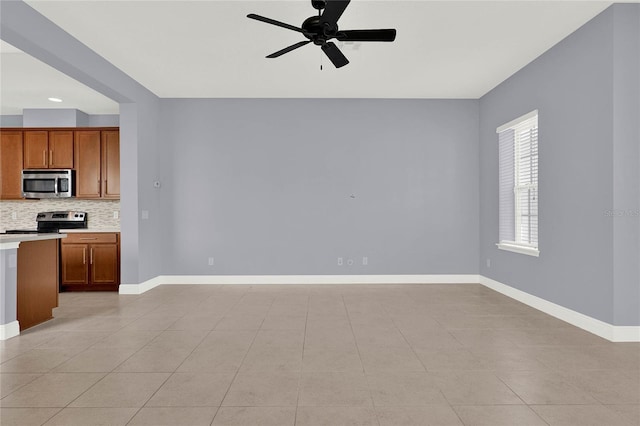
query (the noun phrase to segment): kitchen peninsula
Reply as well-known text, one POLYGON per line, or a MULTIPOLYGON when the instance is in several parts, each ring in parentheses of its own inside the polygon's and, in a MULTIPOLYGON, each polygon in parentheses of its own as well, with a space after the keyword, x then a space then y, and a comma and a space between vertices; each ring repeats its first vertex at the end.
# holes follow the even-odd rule
POLYGON ((5 340, 20 334, 20 331, 48 320, 52 318, 52 311, 58 304, 58 279, 59 273, 58 240, 66 237, 66 234, 50 233, 20 234, 0 235, 0 340, 5 340))

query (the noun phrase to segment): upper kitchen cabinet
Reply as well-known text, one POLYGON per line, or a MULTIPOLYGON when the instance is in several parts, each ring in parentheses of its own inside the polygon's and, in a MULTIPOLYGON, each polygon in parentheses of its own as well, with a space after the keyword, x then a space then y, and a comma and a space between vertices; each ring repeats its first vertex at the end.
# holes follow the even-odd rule
POLYGON ((107 130, 102 132, 102 180, 103 184, 102 189, 102 197, 112 199, 120 199, 120 161, 119 134, 119 130, 107 130))
POLYGON ((75 146, 76 192, 76 198, 94 199, 98 198, 115 199, 120 199, 119 152, 119 130, 77 130, 75 134, 75 146))
POLYGON ((74 135, 72 130, 28 130, 24 132, 24 169, 40 169, 44 168, 65 169, 69 169, 74 167, 74 135))
POLYGON ((74 156, 73 152, 74 148, 73 134, 73 130, 57 130, 49 132, 49 149, 50 153, 49 162, 49 168, 64 169, 70 169, 74 167, 74 156))
POLYGON ((0 130, 0 199, 6 200, 22 198, 21 189, 21 175, 23 160, 23 135, 21 130, 0 130))
POLYGON ((76 198, 101 198, 101 134, 100 130, 83 130, 75 132, 75 153, 76 175, 76 198))

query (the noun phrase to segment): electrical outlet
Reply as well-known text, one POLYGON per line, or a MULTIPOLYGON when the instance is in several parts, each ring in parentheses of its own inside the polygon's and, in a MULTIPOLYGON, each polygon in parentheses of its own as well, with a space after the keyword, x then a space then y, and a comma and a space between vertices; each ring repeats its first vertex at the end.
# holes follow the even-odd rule
POLYGON ((342 257, 338 257, 337 262, 338 266, 342 266, 343 264, 343 259, 342 257))
POLYGON ((142 209, 141 214, 142 219, 146 220, 149 219, 149 211, 147 210, 143 210, 142 209))
POLYGON ((118 219, 119 217, 119 211, 114 211, 113 214, 113 219, 118 219))
POLYGON ((362 265, 366 265, 364 266, 368 265, 368 256, 367 258, 366 256, 362 258, 362 265))
POLYGON ((213 266, 214 264, 214 257, 209 257, 208 260, 208 264, 209 266, 213 266))
POLYGON ((12 212, 11 215, 11 219, 13 220, 17 220, 18 217, 17 212, 12 212))
POLYGON ((491 259, 489 258, 486 259, 486 264, 487 268, 490 268, 491 266, 491 259))

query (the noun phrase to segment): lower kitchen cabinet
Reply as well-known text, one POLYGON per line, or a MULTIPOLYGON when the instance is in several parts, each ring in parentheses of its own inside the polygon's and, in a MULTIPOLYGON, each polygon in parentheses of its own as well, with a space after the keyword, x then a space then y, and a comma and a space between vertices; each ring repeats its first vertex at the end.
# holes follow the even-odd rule
POLYGON ((120 233, 69 233, 67 237, 60 242, 61 250, 61 291, 117 291, 119 286, 120 266, 120 233))
POLYGON ((89 248, 91 261, 90 276, 90 283, 93 285, 101 285, 99 284, 109 285, 118 284, 119 280, 118 255, 119 252, 117 244, 91 244, 89 248))

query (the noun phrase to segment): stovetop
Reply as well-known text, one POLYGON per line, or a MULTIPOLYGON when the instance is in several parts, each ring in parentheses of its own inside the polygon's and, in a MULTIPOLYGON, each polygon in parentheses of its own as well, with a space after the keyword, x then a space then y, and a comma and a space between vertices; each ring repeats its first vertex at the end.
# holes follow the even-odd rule
POLYGON ((5 234, 27 234, 50 233, 59 233, 59 230, 72 229, 85 229, 88 225, 88 215, 86 212, 74 211, 52 211, 48 212, 39 212, 36 217, 37 229, 20 229, 6 230, 5 234))

